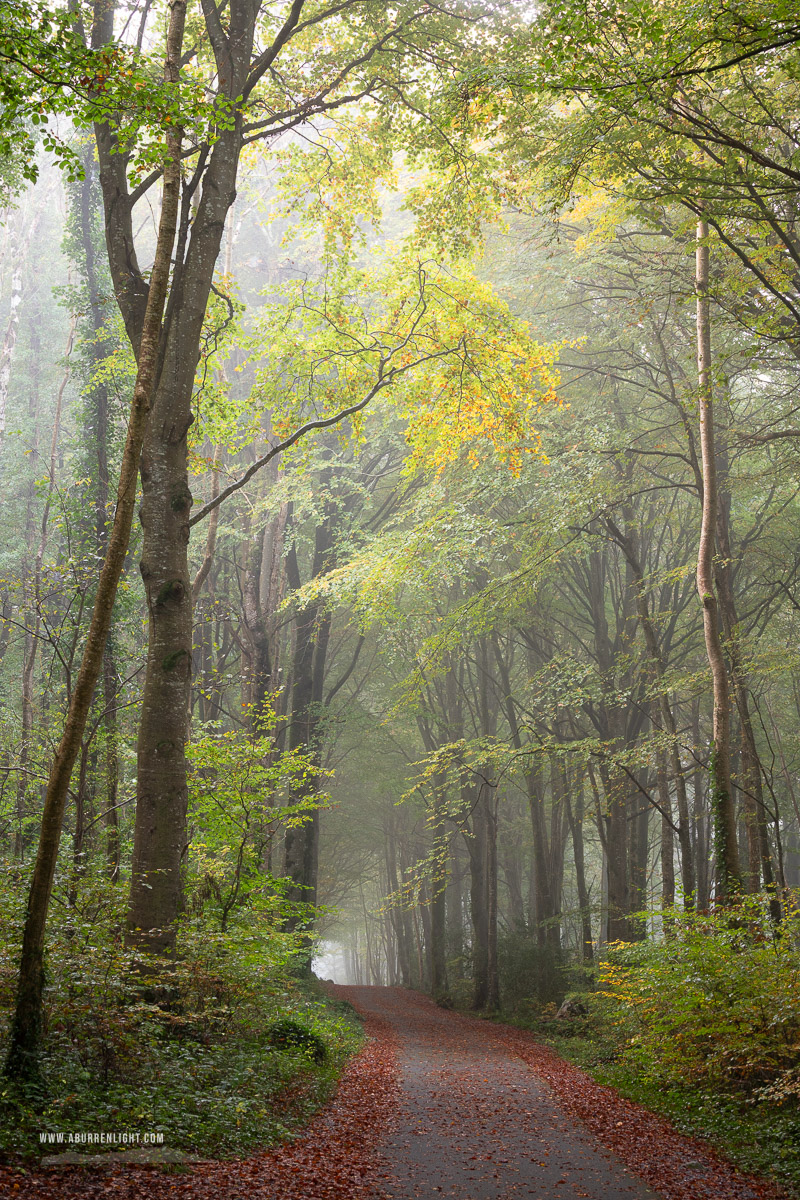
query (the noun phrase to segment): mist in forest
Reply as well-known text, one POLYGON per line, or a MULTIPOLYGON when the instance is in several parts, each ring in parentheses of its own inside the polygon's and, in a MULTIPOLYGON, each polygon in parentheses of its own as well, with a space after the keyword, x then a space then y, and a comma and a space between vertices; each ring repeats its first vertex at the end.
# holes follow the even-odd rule
MULTIPOLYGON (((695 566, 702 516, 695 377, 693 240, 678 219, 669 238, 629 219, 597 239, 604 203, 553 222, 513 214, 503 227, 486 225, 468 268, 426 263, 424 285, 449 321, 465 282, 476 300, 467 328, 478 344, 491 336, 512 378, 524 353, 552 363, 553 390, 537 382, 530 427, 484 443, 468 428, 509 382, 501 371, 437 426, 427 410, 429 389, 451 384, 461 325, 441 334, 433 373, 423 354, 414 372, 386 399, 379 394, 357 419, 310 435, 191 530, 190 569, 195 580, 190 735, 202 752, 197 781, 223 770, 232 795, 197 782, 195 831, 208 838, 217 802, 223 843, 230 831, 226 806, 247 803, 224 753, 256 732, 261 713, 272 753, 309 747, 308 737, 292 739, 293 705, 300 694, 319 789, 311 824, 324 978, 496 991, 503 963, 565 955, 589 962, 608 939, 661 929, 661 903, 691 895, 706 909, 715 894, 714 838, 707 771, 714 730, 695 566)), ((85 182, 69 186, 45 163, 40 178, 6 213, 1 298, 6 313, 3 456, 5 835, 12 854, 31 853, 49 747, 78 653, 110 499, 99 509, 98 461, 111 478, 119 454, 134 363, 112 303, 110 281, 99 283, 93 320, 84 299, 87 257, 101 261, 100 195, 90 162, 85 182)), ((792 411, 796 371, 773 340, 761 354, 742 335, 739 318, 716 313, 718 537, 728 557, 717 565, 723 627, 742 647, 729 664, 739 707, 731 720, 732 787, 742 874, 754 881, 798 886, 791 650, 796 556, 786 552, 793 503, 792 443, 764 435, 792 411)), ((193 513, 237 480, 296 412, 324 411, 327 394, 368 390, 370 362, 354 384, 321 297, 332 286, 330 259, 312 223, 297 230, 277 212, 277 169, 258 160, 244 174, 226 225, 194 396, 189 458, 193 513)), ((65 829, 76 863, 107 856, 110 836, 119 841, 120 880, 131 870, 121 851, 132 834, 145 610, 136 565, 142 534, 134 527, 102 708, 82 744, 78 808, 68 807, 65 829), (109 826, 106 794, 114 786, 116 826, 109 826)), ((348 278, 335 297, 368 356, 382 336, 387 304, 420 305, 418 261, 396 268, 396 243, 409 235, 402 192, 380 189, 378 224, 358 221, 348 278)), ((279 875, 285 869, 281 805, 294 800, 297 780, 265 778, 258 803, 277 810, 246 850, 279 875)), ((200 892, 222 890, 229 849, 188 864, 200 892)), ((142 258, 153 252, 152 220, 139 229, 142 258)))
MULTIPOLYGON (((697 963, 718 972, 696 998, 735 994, 737 1012, 769 1012, 794 961, 800 865, 798 437, 797 32, 790 13, 644 11, 509 6, 239 5, 32 6, 21 0, 0 25, 0 83, 0 844, 6 889, 0 912, 5 1075, 43 1093, 51 1060, 136 1092, 133 1045, 258 1046, 272 1063, 300 1047, 322 1072, 328 1041, 354 1053, 357 1037, 311 980, 421 990, 443 1007, 505 1015, 546 1032, 570 1017, 596 1046, 610 1037, 612 1001, 642 1019, 625 1043, 646 1076, 670 1021, 653 997, 680 996, 697 963), (769 944, 775 959, 752 968, 771 998, 732 991, 737 958, 769 944)), ((721 1063, 693 1032, 674 1075, 797 1104, 796 999, 721 1063), (781 1029, 784 1042, 758 1066, 747 1048, 781 1029)))

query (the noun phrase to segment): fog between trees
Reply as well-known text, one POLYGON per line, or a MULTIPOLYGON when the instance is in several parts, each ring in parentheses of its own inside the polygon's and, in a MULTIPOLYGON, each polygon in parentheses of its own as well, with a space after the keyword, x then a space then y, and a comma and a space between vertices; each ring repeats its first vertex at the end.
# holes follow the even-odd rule
MULTIPOLYGON (((0 466, 2 485, 0 829, 8 877, 22 897, 38 852, 48 777, 78 676, 101 563, 108 552, 131 395, 140 374, 163 196, 161 128, 175 126, 166 175, 181 160, 163 314, 158 312, 135 521, 84 727, 77 732, 52 895, 42 882, 39 912, 86 913, 98 888, 111 887, 132 955, 173 955, 180 923, 199 914, 220 931, 261 922, 290 939, 294 962, 309 958, 311 935, 336 945, 348 981, 411 985, 491 1011, 521 998, 560 999, 563 964, 590 964, 610 941, 668 937, 675 908, 708 910, 760 891, 778 923, 800 882, 797 601, 798 377, 796 30, 789 13, 682 15, 627 54, 627 14, 601 36, 578 9, 531 23, 522 9, 296 5, 290 10, 188 5, 187 30, 164 70, 164 13, 83 6, 73 56, 89 44, 84 95, 47 91, 69 170, 36 149, 38 180, 10 145, 0 263, 0 466), (136 108, 145 77, 152 107, 136 108)), ((34 1054, 41 1017, 32 1016, 21 1041, 34 1054)), ((8 104, 26 139, 38 131, 8 104)))

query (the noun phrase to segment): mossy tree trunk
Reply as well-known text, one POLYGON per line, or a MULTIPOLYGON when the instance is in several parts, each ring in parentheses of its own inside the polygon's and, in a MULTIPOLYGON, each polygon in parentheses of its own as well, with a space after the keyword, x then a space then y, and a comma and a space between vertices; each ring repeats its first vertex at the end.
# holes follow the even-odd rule
MULTIPOLYGON (((118 487, 116 509, 101 570, 84 652, 60 740, 49 773, 37 855, 28 900, 16 1000, 5 1073, 15 1079, 38 1080, 43 1014, 45 933, 70 777, 79 752, 93 694, 100 674, 117 589, 128 547, 137 491, 138 467, 157 369, 159 341, 179 209, 181 131, 176 125, 167 132, 162 205, 155 256, 141 335, 139 360, 118 487)), ((172 0, 164 73, 166 81, 177 80, 186 12, 185 0, 172 0)))

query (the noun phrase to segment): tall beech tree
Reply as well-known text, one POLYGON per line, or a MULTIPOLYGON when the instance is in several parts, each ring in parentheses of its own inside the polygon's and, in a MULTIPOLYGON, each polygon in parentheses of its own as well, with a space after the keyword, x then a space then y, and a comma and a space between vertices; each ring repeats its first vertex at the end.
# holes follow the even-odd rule
POLYGON ((697 589, 703 608, 704 636, 713 685, 713 749, 711 763, 711 783, 717 857, 718 897, 722 903, 729 902, 732 894, 742 885, 730 772, 730 694, 728 674, 721 637, 713 562, 716 542, 717 512, 719 503, 714 432, 714 413, 709 302, 709 229, 706 221, 700 220, 697 227, 696 272, 697 304, 697 353, 700 420, 700 447, 703 475, 702 519, 697 558, 697 589))
MULTIPOLYGON (((138 365, 118 486, 116 508, 101 570, 81 664, 49 775, 35 866, 30 889, 24 929, 15 1012, 4 1073, 13 1078, 36 1079, 39 1071, 38 1059, 42 1033, 45 931, 71 774, 80 749, 89 709, 102 666, 117 588, 126 556, 136 501, 139 464, 156 376, 159 346, 180 202, 180 160, 183 131, 177 122, 166 130, 162 201, 157 243, 139 341, 138 365)), ((167 37, 163 74, 166 85, 177 84, 186 16, 186 0, 173 0, 167 37)))
MULTIPOLYGON (((420 99, 442 46, 455 55, 463 27, 464 45, 478 15, 467 9, 404 3, 390 9, 368 0, 332 4, 295 0, 278 16, 272 6, 236 0, 226 8, 204 0, 195 40, 180 65, 187 78, 204 78, 203 122, 195 123, 184 156, 185 170, 173 278, 167 305, 152 415, 142 456, 142 571, 149 617, 148 653, 137 754, 137 812, 129 923, 130 938, 153 950, 169 949, 180 902, 182 857, 186 846, 186 755, 192 648, 192 593, 187 554, 192 499, 187 473, 187 434, 194 418, 192 398, 205 321, 227 215, 235 199, 240 156, 248 144, 277 138, 366 97, 391 105, 420 99)), ((156 182, 157 174, 146 170, 139 183, 130 176, 140 147, 121 113, 119 122, 99 121, 95 128, 106 217, 106 237, 113 286, 131 343, 138 355, 148 287, 134 233, 134 211, 156 182)), ((99 52, 114 47, 114 4, 95 0, 90 45, 99 52)))
MULTIPOLYGON (((724 302, 754 337, 768 335, 798 356, 798 256, 794 227, 798 202, 797 131, 792 125, 785 133, 783 114, 797 102, 796 72, 800 32, 794 12, 781 0, 766 7, 685 11, 681 5, 666 14, 658 4, 610 9, 604 4, 546 6, 516 44, 516 53, 471 80, 479 92, 489 78, 500 119, 509 186, 526 205, 529 183, 520 183, 519 162, 525 160, 536 174, 538 192, 549 195, 558 209, 588 194, 593 186, 606 188, 625 211, 663 230, 665 204, 680 204, 698 225, 713 232, 724 255, 724 275, 731 283, 724 302)), ((772 888, 774 877, 746 674, 742 669, 736 608, 727 567, 713 561, 715 545, 723 556, 730 541, 725 528, 725 505, 707 497, 700 479, 703 514, 698 559, 698 586, 706 612, 710 673, 717 714, 715 743, 720 775, 717 829, 721 896, 742 874, 731 837, 734 826, 730 796, 730 701, 735 700, 740 721, 750 885, 756 888, 761 875, 772 888), (727 662, 719 631, 732 647, 727 662), (714 597, 710 617, 707 597, 714 597)), ((711 368, 699 365, 700 440, 713 441, 710 407, 711 368)), ((697 304, 697 346, 707 342, 711 281, 707 279, 697 304)), ((702 477, 718 467, 701 451, 702 477)))

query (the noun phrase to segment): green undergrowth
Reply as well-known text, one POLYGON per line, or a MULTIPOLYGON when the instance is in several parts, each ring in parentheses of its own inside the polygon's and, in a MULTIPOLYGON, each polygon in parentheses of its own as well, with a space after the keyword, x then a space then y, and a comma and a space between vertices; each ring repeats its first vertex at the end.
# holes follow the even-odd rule
POLYGON ((138 1133, 143 1140, 156 1133, 161 1145, 203 1158, 223 1158, 241 1155, 285 1140, 301 1129, 331 1094, 345 1061, 361 1044, 360 1026, 354 1015, 332 1010, 325 1000, 300 987, 269 996, 264 1032, 239 1030, 218 1034, 205 1043, 188 1039, 154 1020, 138 1023, 135 1055, 102 1078, 89 1060, 91 1052, 60 1036, 49 1038, 43 1064, 49 1094, 42 1099, 17 1094, 5 1084, 0 1085, 0 1139, 7 1161, 28 1160, 69 1150, 94 1153, 119 1146, 92 1147, 67 1141, 43 1146, 42 1133, 138 1133), (319 1062, 300 1045, 278 1047, 268 1040, 268 1029, 273 1019, 287 1020, 286 1014, 302 1028, 311 1029, 326 1045, 325 1059, 319 1062))
POLYGON ((790 912, 780 931, 772 926, 765 906, 757 898, 747 901, 736 916, 677 915, 668 940, 611 946, 597 969, 593 987, 569 994, 584 1010, 583 1015, 556 1018, 556 1003, 521 1002, 501 1018, 530 1030, 562 1056, 628 1098, 668 1118, 680 1131, 704 1139, 743 1170, 774 1178, 794 1196, 800 1196, 800 923, 797 912, 790 912))
MULTIPOLYGON (((297 980, 291 970, 298 946, 284 933, 277 913, 254 913, 252 907, 223 931, 203 918, 187 919, 180 935, 177 961, 151 962, 144 978, 112 925, 94 910, 55 923, 49 950, 45 1041, 41 1065, 44 1088, 26 1091, 0 1077, 0 1154, 4 1162, 33 1165, 45 1154, 129 1149, 131 1134, 190 1156, 210 1159, 240 1156, 294 1136, 331 1094, 346 1061, 363 1044, 361 1025, 350 1005, 330 999, 315 983, 297 980), (85 1144, 80 1136, 126 1134, 129 1144, 85 1144), (61 1142, 43 1136, 61 1133, 61 1142)), ((0 949, 0 1055, 5 1058, 17 952, 13 935, 0 949)), ((6 911, 14 936, 18 922, 6 911)))

